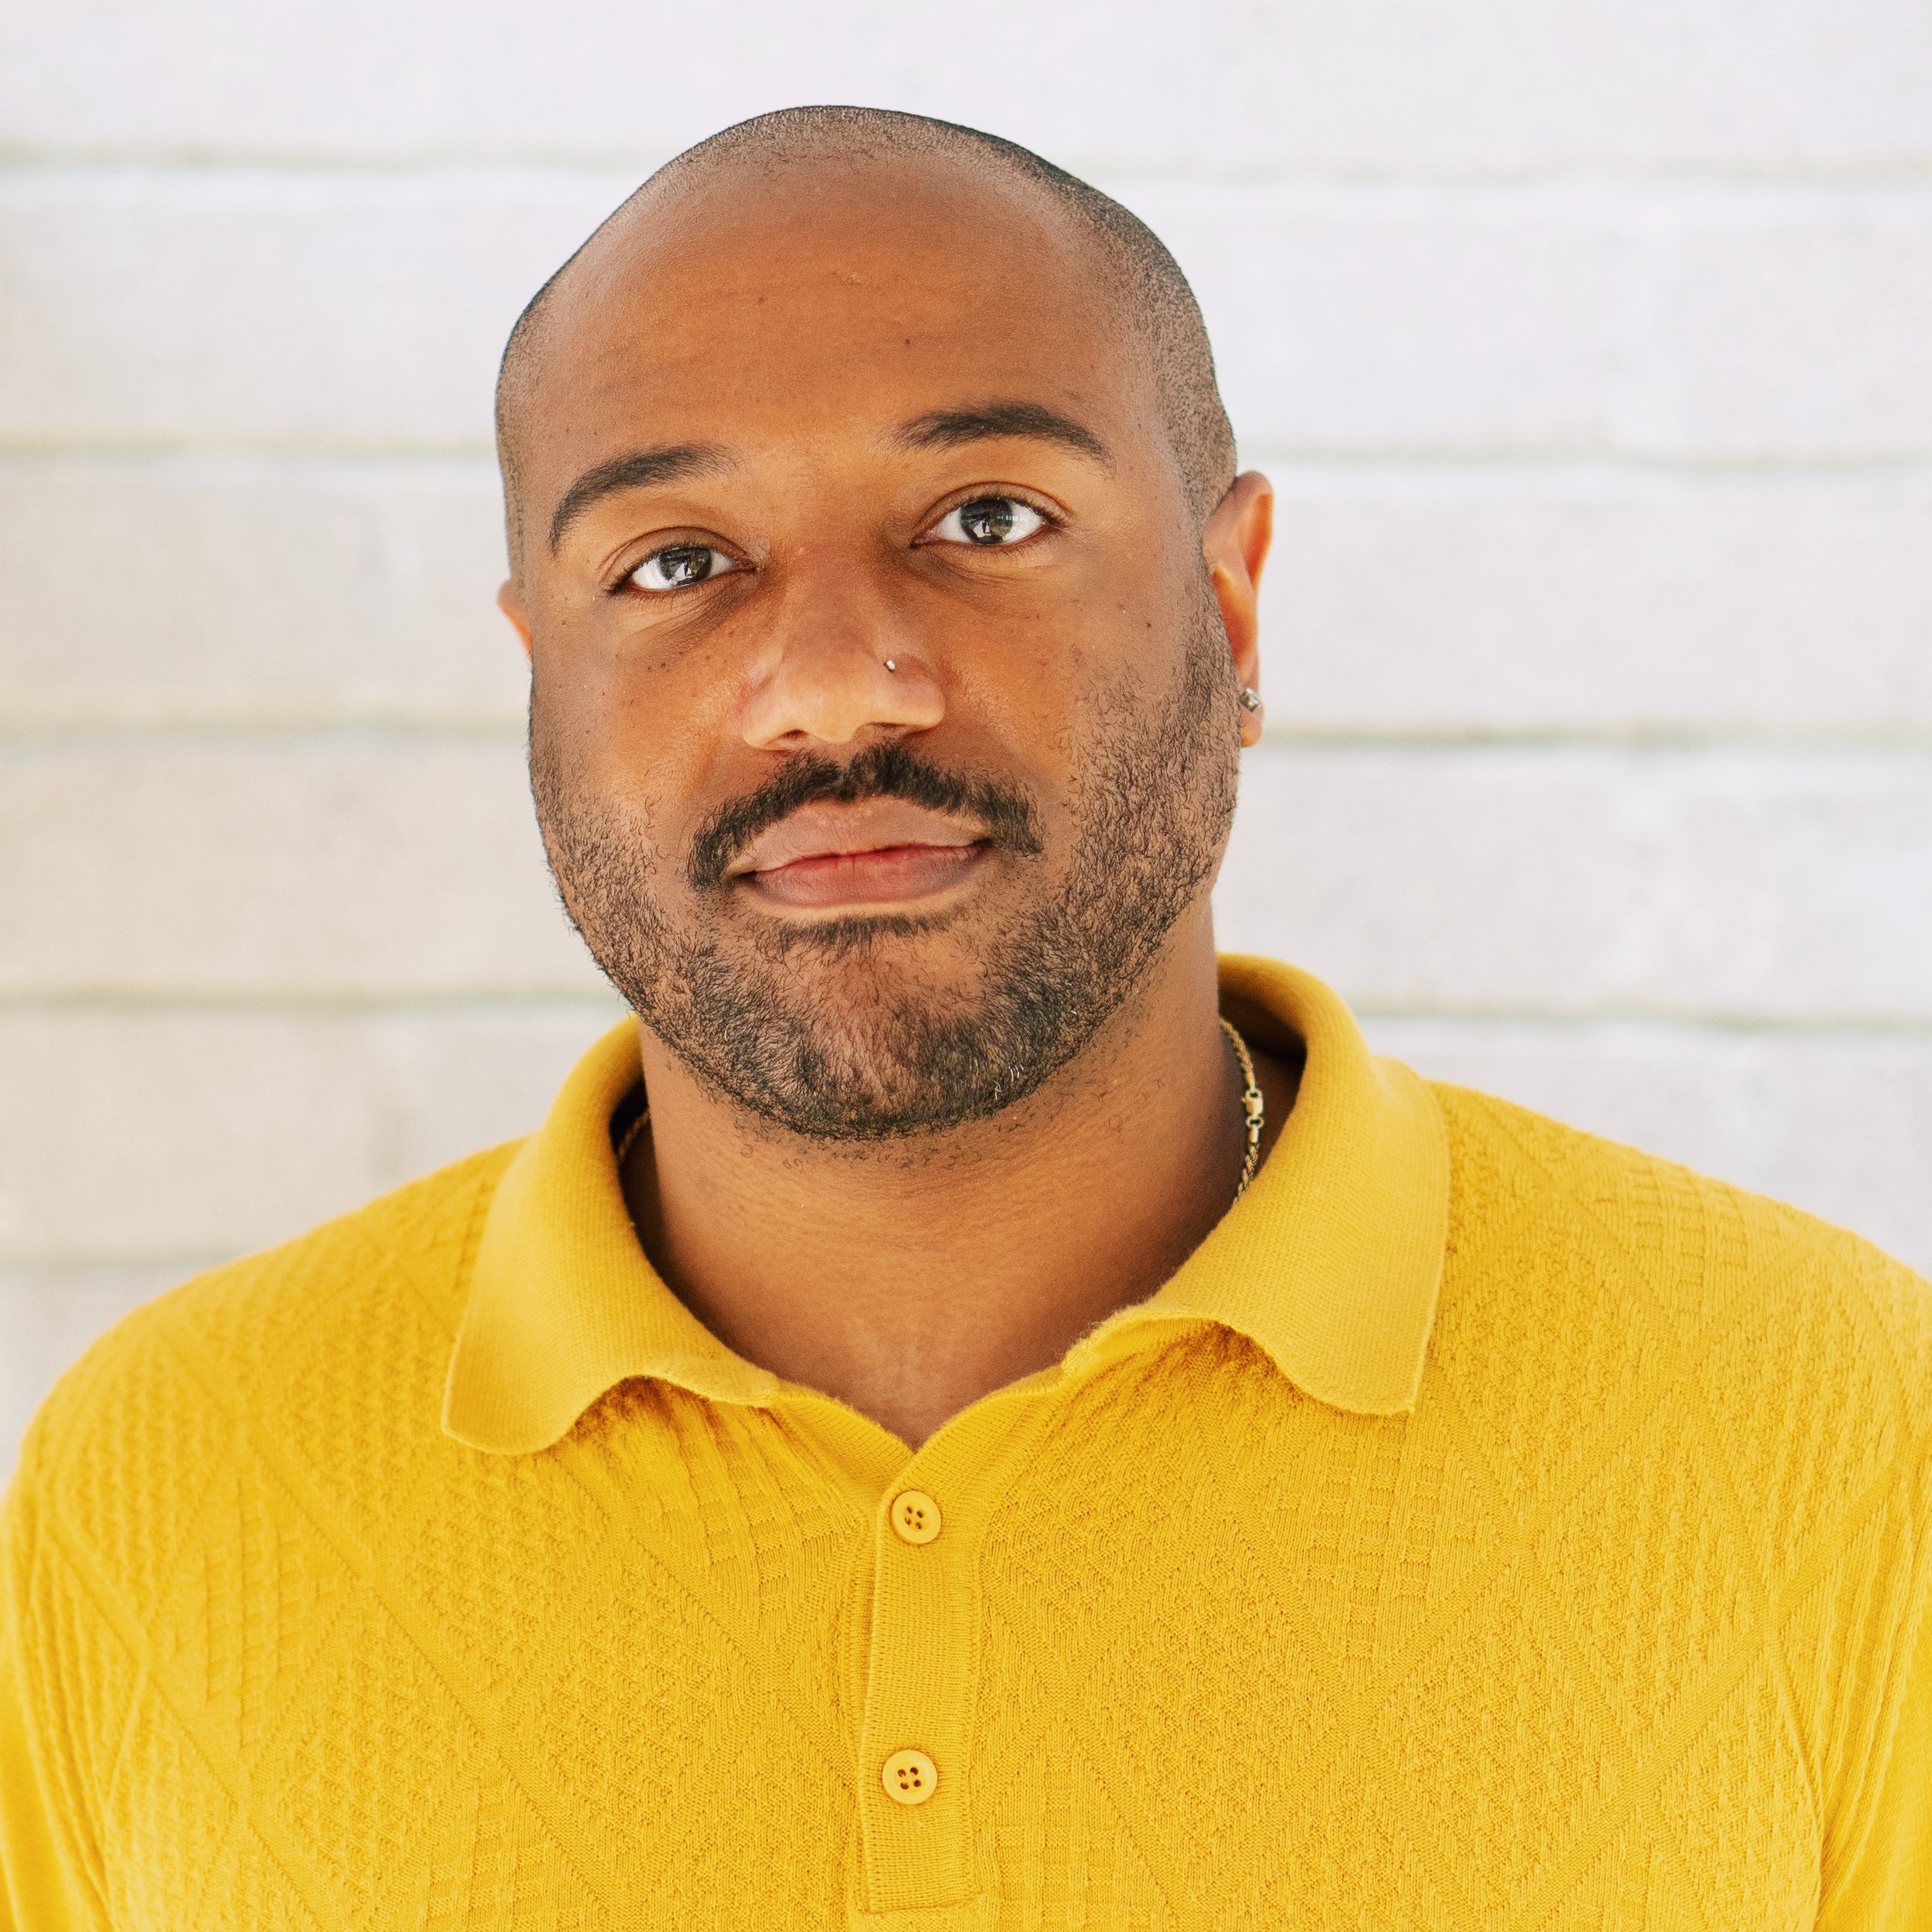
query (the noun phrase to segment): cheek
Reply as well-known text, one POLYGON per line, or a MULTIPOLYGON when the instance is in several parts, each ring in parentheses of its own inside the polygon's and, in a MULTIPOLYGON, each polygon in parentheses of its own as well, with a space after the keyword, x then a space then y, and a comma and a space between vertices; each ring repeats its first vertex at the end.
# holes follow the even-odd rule
POLYGON ((581 687, 564 682, 547 685, 540 678, 532 683, 530 741, 531 781, 538 812, 554 856, 560 843, 587 865, 589 853, 625 854, 659 872, 671 861, 663 801, 676 795, 674 785, 621 730, 621 706, 589 702, 581 687))
POLYGON ((1190 628, 1179 613, 1116 599, 1070 634, 1059 665, 1050 700, 1064 719, 1063 731, 1076 735, 1083 763, 1097 741, 1118 730, 1122 719, 1147 708, 1175 684, 1187 654, 1190 628))
POLYGON ((540 636, 533 658, 531 693, 532 737, 570 775, 573 791, 633 814, 649 808, 654 824, 660 816, 655 801, 702 795, 720 747, 726 743, 734 700, 731 670, 720 651, 705 648, 679 650, 646 634, 604 639, 566 636, 556 641, 540 636))
POLYGON ((939 654, 949 668, 948 716, 960 725, 983 724, 998 739, 1013 747, 1049 784, 1056 766, 1063 772, 1074 761, 1092 714, 1137 653, 1132 621, 1114 599, 1083 587, 1073 594, 977 620, 964 636, 944 641, 939 654))

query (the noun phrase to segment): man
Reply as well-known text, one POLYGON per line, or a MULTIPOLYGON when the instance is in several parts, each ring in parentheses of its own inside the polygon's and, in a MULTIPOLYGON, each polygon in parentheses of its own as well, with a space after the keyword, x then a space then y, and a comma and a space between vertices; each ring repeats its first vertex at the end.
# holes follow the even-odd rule
POLYGON ((636 1015, 578 1066, 540 1131, 165 1297, 96 1347, 42 1412, 10 1501, 1 1747, 8 1909, 18 1927, 1219 1926, 1863 1928, 1932 1923, 1927 1486, 1932 1306, 1924 1286, 1849 1235, 1372 1056, 1335 996, 1286 966, 1215 957, 1207 901, 1259 710, 1255 590, 1270 537, 1267 483, 1237 474, 1197 309, 1160 244, 1117 206, 1005 142, 909 116, 810 109, 729 130, 655 176, 539 294, 511 339, 498 401, 512 572, 502 602, 531 654, 532 788, 564 902, 636 1015))

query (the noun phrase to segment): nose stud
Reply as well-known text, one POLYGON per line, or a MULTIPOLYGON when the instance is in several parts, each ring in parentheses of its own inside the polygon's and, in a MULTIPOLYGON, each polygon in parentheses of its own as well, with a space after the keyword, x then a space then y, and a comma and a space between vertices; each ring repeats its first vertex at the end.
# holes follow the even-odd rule
POLYGON ((889 658, 884 661, 884 668, 889 672, 896 672, 896 668, 895 659, 889 658))

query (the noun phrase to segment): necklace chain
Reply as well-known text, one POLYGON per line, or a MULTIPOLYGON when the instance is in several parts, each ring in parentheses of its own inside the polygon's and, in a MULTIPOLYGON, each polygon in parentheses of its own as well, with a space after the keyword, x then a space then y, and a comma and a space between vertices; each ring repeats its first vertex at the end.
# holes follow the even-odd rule
MULTIPOLYGON (((1250 1051, 1240 1032, 1223 1017, 1219 1023, 1237 1058, 1244 1083, 1239 1099, 1245 1122, 1246 1150, 1235 1196, 1237 1200, 1246 1192, 1257 1169, 1265 1117, 1265 1100, 1257 1083, 1250 1051)), ((615 1164, 620 1173, 651 1117, 648 1104, 628 1127, 615 1148, 615 1164)))
POLYGON ((647 1104, 638 1114, 625 1130, 615 1148, 615 1164, 621 1175, 630 1154, 650 1119, 650 1109, 647 1104))
POLYGON ((1250 1051, 1240 1032, 1223 1016, 1219 1023, 1237 1058, 1243 1081, 1240 1101, 1244 1119, 1247 1146, 1235 1198, 1237 1201, 1247 1189, 1257 1170, 1265 1118, 1265 1099, 1259 1087, 1250 1051))

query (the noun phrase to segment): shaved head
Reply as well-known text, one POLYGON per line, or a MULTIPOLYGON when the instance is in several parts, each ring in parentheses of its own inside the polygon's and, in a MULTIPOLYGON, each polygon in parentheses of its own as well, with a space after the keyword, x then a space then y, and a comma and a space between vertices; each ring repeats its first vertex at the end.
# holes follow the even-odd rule
POLYGON ((776 178, 817 167, 882 170, 952 166, 998 182, 1046 210, 1090 264, 1094 291, 1119 327, 1123 354, 1145 362, 1189 510, 1202 523, 1226 491, 1236 473, 1233 434, 1218 390, 1210 345, 1196 298, 1172 255, 1141 220, 1107 196, 1014 142, 971 128, 908 113, 848 107, 803 107, 767 114, 729 128, 681 154, 650 177, 543 285, 519 316, 504 351, 496 393, 496 426, 513 566, 522 553, 524 418, 538 391, 552 343, 551 312, 575 279, 622 250, 639 221, 668 201, 729 175, 776 178))

